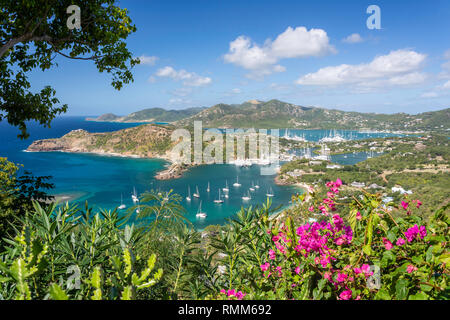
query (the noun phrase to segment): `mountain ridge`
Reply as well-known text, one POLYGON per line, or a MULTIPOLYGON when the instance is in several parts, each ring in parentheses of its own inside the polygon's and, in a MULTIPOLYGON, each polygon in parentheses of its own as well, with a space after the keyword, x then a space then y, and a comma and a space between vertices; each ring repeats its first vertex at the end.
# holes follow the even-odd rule
POLYGON ((238 104, 219 103, 208 108, 203 107, 178 110, 167 110, 160 108, 151 108, 132 113, 127 116, 120 117, 110 113, 105 114, 97 118, 90 118, 86 120, 116 122, 166 122, 183 127, 192 126, 194 121, 202 121, 203 127, 226 128, 268 128, 319 129, 368 130, 402 131, 409 132, 438 131, 449 131, 450 108, 434 111, 429 111, 414 115, 403 113, 386 114, 378 113, 367 113, 352 111, 344 111, 336 109, 328 109, 311 106, 302 106, 273 99, 268 101, 251 100, 238 104))

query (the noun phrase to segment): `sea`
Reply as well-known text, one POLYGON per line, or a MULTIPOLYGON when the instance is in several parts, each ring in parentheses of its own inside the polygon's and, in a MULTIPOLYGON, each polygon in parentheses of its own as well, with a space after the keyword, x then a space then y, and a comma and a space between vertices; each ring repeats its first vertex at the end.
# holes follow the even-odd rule
MULTIPOLYGON (((53 120, 50 128, 46 128, 34 122, 27 123, 30 136, 27 140, 17 139, 18 129, 9 125, 4 121, 0 122, 0 157, 6 157, 10 161, 23 165, 21 173, 27 170, 35 176, 51 176, 50 182, 56 186, 48 192, 83 208, 86 200, 93 209, 102 209, 112 210, 123 204, 128 208, 133 206, 131 195, 136 189, 137 195, 149 190, 172 191, 182 196, 182 206, 186 209, 185 216, 193 223, 196 228, 201 229, 209 225, 220 225, 225 223, 227 218, 231 218, 243 207, 256 206, 266 203, 268 190, 275 195, 271 199, 271 207, 279 209, 289 205, 292 195, 304 192, 300 188, 292 186, 279 186, 274 183, 274 176, 260 174, 261 170, 258 165, 247 167, 238 167, 232 164, 219 164, 198 166, 190 169, 179 179, 160 181, 155 179, 155 174, 169 164, 165 161, 158 159, 141 159, 91 154, 81 154, 58 152, 26 152, 27 147, 35 140, 60 137, 72 130, 83 129, 89 132, 109 132, 139 125, 139 123, 113 123, 86 121, 84 116, 62 116, 53 120), (219 189, 224 188, 227 182, 230 190, 229 195, 222 204, 213 203, 218 197, 219 189), (208 214, 204 220, 195 218, 201 201, 201 210, 208 214), (252 192, 248 189, 253 185, 259 185, 259 189, 252 192), (243 201, 242 196, 250 193, 251 200, 243 201), (192 199, 190 202, 185 199, 188 192, 189 187, 192 199), (201 198, 192 197, 197 187, 201 198), (232 187, 238 178, 241 187, 232 187), (207 193, 208 183, 211 189, 207 193)), ((328 130, 289 130, 289 134, 302 136, 309 141, 317 141, 331 134, 328 130)), ((340 131, 339 134, 347 139, 360 139, 378 137, 395 136, 389 133, 363 133, 355 131, 340 131)), ((331 156, 333 161, 340 164, 353 164, 368 158, 366 153, 331 156)), ((284 135, 284 130, 280 130, 280 136, 284 135)))

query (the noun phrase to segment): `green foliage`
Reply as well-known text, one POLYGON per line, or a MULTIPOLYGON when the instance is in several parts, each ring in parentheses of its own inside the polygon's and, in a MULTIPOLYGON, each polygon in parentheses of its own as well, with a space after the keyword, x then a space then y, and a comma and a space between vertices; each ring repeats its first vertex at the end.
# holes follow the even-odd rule
POLYGON ((292 209, 274 217, 270 201, 260 207, 243 208, 226 225, 207 228, 201 232, 195 231, 185 220, 179 197, 171 192, 149 191, 140 198, 140 215, 137 226, 129 222, 129 215, 120 216, 117 211, 100 211, 94 214, 87 204, 83 211, 76 207, 50 205, 44 209, 36 202, 32 212, 21 219, 21 228, 13 239, 5 239, 6 251, 0 254, 0 295, 5 299, 127 299, 230 299, 234 297, 256 299, 385 299, 393 300, 414 299, 448 299, 449 228, 448 205, 435 212, 427 224, 419 214, 420 208, 411 209, 408 215, 401 207, 395 216, 383 206, 379 195, 367 193, 336 204, 335 215, 331 217, 312 212, 307 208, 316 207, 323 201, 323 193, 319 192, 294 197, 292 209), (338 213, 344 219, 342 223, 352 225, 352 236, 349 242, 340 243, 335 241, 343 234, 340 230, 331 237, 322 232, 332 259, 325 263, 319 261, 324 258, 318 251, 312 250, 308 253, 297 247, 303 233, 297 227, 309 221, 309 228, 316 223, 334 230, 340 225, 338 213), (371 286, 367 275, 357 271, 370 265, 380 268, 380 287, 371 286), (427 235, 421 234, 399 246, 395 242, 416 225, 426 227, 427 235), (227 292, 235 292, 242 289, 241 296, 227 296, 227 292), (390 241, 392 246, 386 247, 386 241, 390 241), (338 280, 344 274, 345 280, 338 280))
POLYGON ((47 195, 44 190, 53 188, 53 184, 46 182, 50 177, 36 177, 27 172, 22 176, 18 176, 19 166, 9 161, 5 158, 0 158, 0 237, 6 236, 13 232, 13 228, 18 222, 18 218, 24 216, 27 212, 33 208, 32 201, 38 201, 42 207, 45 203, 53 198, 47 195))
POLYGON ((19 137, 27 138, 28 134, 25 120, 35 120, 45 126, 49 126, 54 116, 67 111, 67 105, 56 106, 60 102, 55 96, 56 91, 48 85, 38 93, 33 93, 29 90, 31 86, 27 78, 27 73, 37 68, 43 71, 49 69, 55 65, 55 55, 59 55, 69 59, 84 60, 89 60, 94 62, 99 72, 106 72, 112 74, 112 86, 117 89, 133 80, 130 69, 140 61, 133 58, 124 41, 129 35, 137 30, 125 10, 118 7, 113 0, 81 0, 76 3, 81 9, 81 29, 70 30, 65 24, 69 16, 65 10, 74 2, 69 0, 59 1, 55 0, 43 1, 4 1, 0 2, 0 78, 0 109, 4 115, 0 115, 0 121, 4 119, 14 126, 18 126, 21 132, 19 137))

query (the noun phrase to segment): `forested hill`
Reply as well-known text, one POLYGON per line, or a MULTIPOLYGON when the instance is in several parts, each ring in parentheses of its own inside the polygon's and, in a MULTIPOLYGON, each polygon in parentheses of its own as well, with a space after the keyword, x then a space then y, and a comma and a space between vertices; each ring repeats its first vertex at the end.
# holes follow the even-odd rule
POLYGON ((180 110, 166 110, 162 108, 150 108, 135 112, 130 114, 126 116, 119 116, 109 113, 102 115, 96 118, 86 118, 91 121, 116 122, 172 122, 180 120, 191 116, 196 114, 205 109, 201 107, 197 107, 195 108, 191 108, 180 110))
POLYGON ((229 127, 240 128, 252 127, 259 128, 287 128, 310 129, 343 129, 358 130, 362 129, 379 130, 424 131, 449 131, 450 108, 438 111, 422 113, 417 115, 411 115, 403 113, 385 114, 350 112, 313 107, 300 106, 276 100, 264 101, 251 100, 242 104, 235 105, 229 104, 218 104, 188 118, 178 121, 177 125, 189 125, 200 119, 205 127, 216 127, 225 128, 229 127))
POLYGON ((415 115, 411 115, 404 113, 386 114, 351 112, 307 106, 301 106, 273 99, 267 102, 255 100, 251 100, 240 104, 218 104, 208 108, 192 108, 181 110, 167 110, 160 108, 153 108, 135 112, 127 116, 121 117, 111 114, 106 114, 91 120, 100 121, 127 122, 167 122, 174 123, 178 126, 190 126, 195 121, 202 121, 204 127, 230 128, 282 128, 315 129, 381 130, 414 132, 421 131, 431 131, 447 133, 450 129, 450 107, 439 111, 427 112, 415 115))

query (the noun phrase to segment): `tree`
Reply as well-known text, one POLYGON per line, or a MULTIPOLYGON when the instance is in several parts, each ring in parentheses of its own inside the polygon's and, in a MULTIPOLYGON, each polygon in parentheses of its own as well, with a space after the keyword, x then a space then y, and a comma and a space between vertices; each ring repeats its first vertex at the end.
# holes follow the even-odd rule
POLYGON ((46 86, 38 93, 31 92, 29 82, 26 74, 34 69, 46 70, 57 65, 54 58, 59 55, 69 59, 93 61, 99 72, 106 72, 112 74, 112 86, 119 91, 123 85, 134 80, 130 68, 139 63, 139 59, 133 58, 124 41, 136 28, 132 23, 127 11, 115 5, 115 0, 77 0, 76 5, 81 9, 81 29, 68 29, 67 20, 72 16, 67 13, 67 8, 75 3, 70 0, 0 0, 0 121, 7 120, 10 124, 19 128, 21 132, 18 136, 22 138, 28 138, 26 120, 34 120, 47 127, 56 115, 66 112, 67 104, 60 105, 53 88, 46 86))
POLYGON ((0 238, 14 231, 12 226, 17 224, 19 218, 23 216, 29 211, 33 210, 33 200, 45 207, 48 201, 53 200, 53 197, 46 194, 45 189, 53 189, 53 184, 46 182, 50 177, 45 176, 41 177, 32 176, 29 172, 25 171, 23 176, 17 176, 19 166, 9 161, 5 158, 0 157, 0 238))

